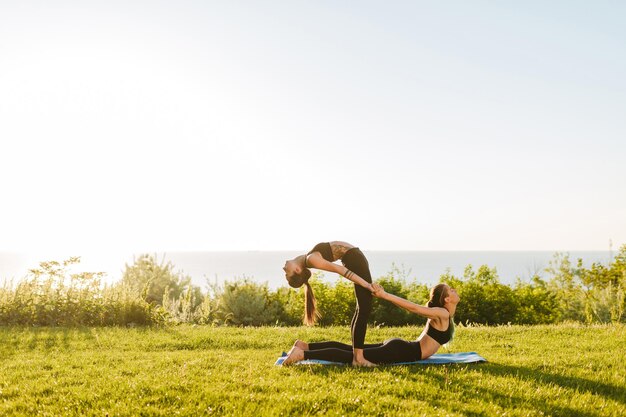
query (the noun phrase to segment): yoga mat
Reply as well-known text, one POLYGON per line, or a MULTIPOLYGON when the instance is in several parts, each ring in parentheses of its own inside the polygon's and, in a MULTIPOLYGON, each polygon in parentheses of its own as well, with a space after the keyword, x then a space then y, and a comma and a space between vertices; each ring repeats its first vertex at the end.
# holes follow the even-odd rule
MULTIPOLYGON (((391 365, 429 364, 467 363, 486 362, 486 359, 475 352, 458 352, 460 353, 437 354, 433 355, 426 359, 413 362, 405 362, 390 364, 391 365)), ((305 360, 294 363, 294 365, 307 365, 311 364, 328 365, 348 365, 344 363, 310 359, 309 360, 305 360)), ((284 351, 274 364, 282 366, 282 363, 288 354, 284 351)))

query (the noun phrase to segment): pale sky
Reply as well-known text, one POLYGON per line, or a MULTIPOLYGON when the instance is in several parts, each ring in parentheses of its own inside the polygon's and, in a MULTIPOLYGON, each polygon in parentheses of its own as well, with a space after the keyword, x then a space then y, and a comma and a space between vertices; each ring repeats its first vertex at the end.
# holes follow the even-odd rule
POLYGON ((0 2, 0 251, 86 251, 307 250, 319 241, 345 240, 368 250, 606 250, 611 238, 615 249, 626 240, 626 3, 615 1, 449 1, 445 2, 237 1, 32 1, 0 2))

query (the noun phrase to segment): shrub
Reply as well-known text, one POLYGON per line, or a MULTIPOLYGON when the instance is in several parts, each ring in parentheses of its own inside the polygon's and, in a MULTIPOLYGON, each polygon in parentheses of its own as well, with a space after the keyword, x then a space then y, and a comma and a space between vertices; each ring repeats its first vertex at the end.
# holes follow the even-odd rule
MULTIPOLYGON (((163 305, 164 298, 177 299, 191 287, 191 278, 185 275, 181 272, 176 272, 173 265, 170 261, 166 262, 163 258, 161 262, 157 262, 156 256, 143 254, 136 258, 131 266, 126 263, 121 282, 132 289, 147 302, 156 305, 163 305)), ((199 288, 195 287, 194 291, 194 310, 201 301, 199 288)))
POLYGON ((80 258, 74 257, 61 262, 53 261, 41 262, 39 268, 30 270, 27 276, 14 286, 10 283, 4 285, 0 292, 0 324, 19 325, 73 326, 82 325, 124 325, 129 323, 144 324, 153 324, 163 322, 160 312, 135 295, 127 286, 121 285, 106 287, 101 284, 102 273, 85 272, 73 274, 69 272, 70 266, 80 263, 80 258))
POLYGON ((456 321, 466 324, 472 323, 481 324, 503 324, 515 322, 518 304, 511 288, 505 285, 501 284, 495 268, 491 269, 486 265, 481 265, 475 273, 471 264, 465 268, 463 280, 455 277, 448 273, 441 276, 441 281, 455 287, 461 299, 455 315, 456 321))
MULTIPOLYGON (((114 285, 102 285, 103 274, 91 272, 71 273, 70 268, 79 262, 81 258, 71 258, 62 262, 53 261, 43 262, 17 283, 5 283, 0 289, 0 325, 100 326, 105 325, 147 325, 165 323, 184 323, 248 325, 298 325, 302 323, 304 304, 303 289, 283 287, 271 292, 266 284, 258 284, 245 277, 213 286, 205 293, 191 284, 190 278, 174 270, 172 263, 157 263, 154 257, 142 254, 131 266, 127 265, 122 281, 114 285)), ((595 263, 586 269, 580 259, 573 265, 567 254, 556 253, 546 272, 551 276, 547 282, 535 275, 527 284, 518 279, 513 287, 501 284, 496 270, 483 264, 475 271, 471 265, 467 266, 462 277, 456 277, 448 271, 440 276, 440 280, 457 289, 462 299, 455 315, 457 322, 485 324, 535 324, 565 321, 596 322, 618 322, 626 320, 626 244, 608 265, 595 263)), ((330 283, 321 278, 321 272, 316 272, 310 280, 321 314, 320 325, 349 325, 356 305, 353 284, 342 278, 330 283)), ((408 273, 393 265, 389 273, 375 280, 389 292, 422 305, 428 301, 429 287, 408 278, 408 273)), ((423 324, 425 319, 375 297, 369 324, 388 325, 423 324)))
MULTIPOLYGON (((374 281, 383 286, 386 292, 393 294, 419 304, 424 305, 428 300, 429 289, 426 286, 407 282, 410 271, 406 271, 392 264, 392 269, 385 275, 374 281)), ((370 322, 383 325, 394 326, 412 324, 422 324, 426 322, 426 319, 400 308, 389 302, 375 298, 372 315, 370 318, 370 322)))
POLYGON ((519 324, 545 324, 554 323, 559 319, 558 308, 558 302, 555 294, 549 290, 545 281, 541 280, 538 276, 534 276, 531 283, 524 283, 518 279, 513 290, 518 305, 517 312, 514 323, 519 324))
POLYGON ((222 323, 226 324, 245 325, 261 325, 275 323, 277 318, 280 314, 281 306, 269 297, 269 292, 267 284, 259 284, 254 282, 247 278, 241 280, 225 282, 223 288, 216 293, 217 304, 216 318, 222 323))

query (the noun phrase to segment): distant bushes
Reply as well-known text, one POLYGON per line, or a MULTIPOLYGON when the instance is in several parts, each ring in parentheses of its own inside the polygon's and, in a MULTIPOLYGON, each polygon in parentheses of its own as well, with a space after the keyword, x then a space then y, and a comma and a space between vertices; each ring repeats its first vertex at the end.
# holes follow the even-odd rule
POLYGON ((463 278, 458 278, 446 273, 440 280, 447 283, 456 289, 462 299, 457 309, 455 316, 456 321, 465 324, 473 323, 484 324, 505 324, 509 323, 524 324, 544 324, 556 322, 558 318, 556 301, 555 296, 547 291, 545 284, 540 278, 535 276, 529 284, 519 281, 512 287, 500 283, 496 270, 483 265, 475 272, 471 266, 466 267, 463 278))
POLYGON ((54 261, 41 263, 40 268, 31 270, 27 276, 14 285, 6 282, 0 290, 0 324, 5 325, 75 326, 79 325, 98 326, 119 325, 133 323, 139 325, 161 323, 165 321, 165 315, 154 306, 146 302, 135 294, 132 289, 124 285, 106 286, 101 285, 102 273, 90 273, 70 274, 67 269, 71 265, 79 262, 79 258, 71 258, 61 263, 54 261))
POLYGON ((466 269, 462 279, 447 274, 441 275, 441 280, 455 287, 462 298, 455 316, 457 322, 466 323, 497 324, 545 324, 566 321, 574 321, 589 323, 625 322, 626 292, 626 245, 624 245, 608 266, 596 263, 587 268, 583 267, 583 259, 578 259, 575 267, 571 262, 568 254, 556 253, 545 272, 551 277, 546 281, 536 275, 528 282, 517 281, 512 287, 500 283, 496 270, 483 265, 475 272, 470 265, 466 269))
MULTIPOLYGON (((190 323, 218 325, 256 326, 263 325, 300 325, 303 317, 303 292, 286 287, 270 290, 267 285, 243 278, 212 286, 205 292, 192 285, 189 277, 175 271, 171 263, 158 263, 154 256, 142 255, 131 265, 127 265, 122 279, 117 285, 101 285, 102 273, 69 274, 67 267, 78 262, 78 257, 62 262, 43 262, 15 285, 5 284, 0 290, 0 325, 83 325, 96 326, 137 324, 190 323)), ((535 276, 528 282, 518 281, 511 286, 500 283, 497 271, 483 264, 476 270, 469 264, 461 278, 445 272, 439 279, 456 288, 462 298, 455 315, 456 322, 466 324, 539 324, 573 321, 588 323, 626 322, 626 244, 608 265, 593 264, 587 269, 580 258, 574 265, 567 254, 556 253, 547 270, 548 280, 535 276)), ((330 284, 317 274, 310 278, 322 317, 319 325, 349 325, 355 307, 354 286, 344 278, 330 284)), ((394 266, 387 275, 376 279, 387 291, 422 305, 428 301, 429 290, 427 286, 408 279, 408 274, 394 266)), ((389 326, 424 323, 425 319, 375 298, 370 323, 389 326)))
MULTIPOLYGON (((626 244, 608 266, 595 263, 588 269, 582 267, 582 260, 578 260, 574 268, 567 255, 557 252, 546 271, 550 278, 546 281, 535 274, 528 283, 519 280, 512 286, 501 284, 496 270, 483 264, 476 271, 471 265, 467 266, 461 278, 448 273, 441 275, 440 280, 457 289, 462 298, 455 315, 456 322, 466 324, 472 323, 489 325, 508 324, 545 324, 569 321, 591 323, 626 322, 625 308, 626 278, 626 244)), ((301 323, 303 311, 303 295, 301 291, 281 287, 275 292, 269 291, 266 285, 244 280, 233 282, 227 282, 224 287, 215 289, 213 296, 212 322, 218 324, 265 324, 296 325, 301 323), (251 314, 252 305, 256 310, 256 314, 251 314)), ((346 325, 350 323, 355 305, 352 283, 342 279, 330 284, 319 279, 319 275, 314 275, 311 280, 322 316, 320 325, 346 325)), ((407 273, 394 266, 387 275, 376 279, 387 291, 422 305, 426 304, 429 296, 429 287, 407 279, 407 273)), ((389 326, 424 323, 425 319, 396 307, 390 303, 375 298, 370 323, 389 326)))

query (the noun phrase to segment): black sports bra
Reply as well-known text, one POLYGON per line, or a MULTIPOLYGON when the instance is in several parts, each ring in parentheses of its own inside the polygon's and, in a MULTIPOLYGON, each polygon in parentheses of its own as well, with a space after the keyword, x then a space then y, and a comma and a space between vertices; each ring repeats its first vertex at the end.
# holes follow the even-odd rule
MULTIPOLYGON (((450 341, 452 331, 452 327, 449 322, 447 330, 443 331, 438 330, 431 326, 429 319, 427 326, 427 330, 426 334, 442 345, 450 341)), ((452 321, 452 318, 448 319, 452 321)))
POLYGON ((331 246, 329 242, 324 242, 316 244, 313 249, 306 254, 309 255, 314 252, 320 252, 320 253, 324 259, 330 262, 334 262, 332 250, 331 246))

